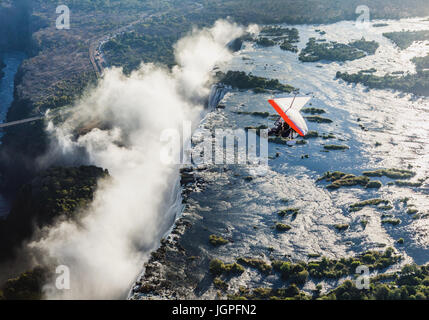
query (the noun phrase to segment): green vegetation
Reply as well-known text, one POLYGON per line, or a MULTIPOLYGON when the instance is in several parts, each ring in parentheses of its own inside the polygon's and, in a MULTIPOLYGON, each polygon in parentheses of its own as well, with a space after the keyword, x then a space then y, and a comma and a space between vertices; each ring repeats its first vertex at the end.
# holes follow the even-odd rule
POLYGON ((264 261, 260 259, 248 258, 239 258, 236 262, 242 265, 251 267, 255 268, 261 272, 261 273, 268 274, 271 272, 272 268, 271 264, 269 264, 264 261))
POLYGON ((364 53, 348 46, 347 45, 334 42, 326 43, 318 43, 315 38, 310 38, 306 46, 299 55, 299 60, 303 62, 316 62, 321 60, 334 61, 341 61, 358 59, 364 57, 365 55, 364 53))
POLYGON ((374 68, 370 68, 370 69, 361 70, 360 72, 365 73, 371 73, 369 74, 373 73, 376 73, 377 71, 378 70, 374 68))
POLYGON ((293 215, 291 216, 296 217, 299 212, 299 209, 295 208, 286 208, 288 209, 284 209, 278 212, 278 215, 281 217, 283 217, 287 215, 293 215))
MULTIPOLYGON (((416 57, 411 60, 415 65, 416 67, 417 74, 420 74, 424 73, 429 70, 429 53, 428 55, 421 57, 416 57)), ((393 72, 392 74, 394 74, 393 72)))
POLYGON ((92 166, 83 166, 79 167, 67 168, 61 167, 53 168, 41 173, 30 183, 23 186, 17 196, 16 200, 13 204, 10 214, 5 221, 0 221, 0 257, 9 253, 23 240, 31 236, 35 225, 40 228, 53 224, 57 218, 62 217, 68 219, 75 219, 79 213, 79 209, 82 209, 91 202, 99 179, 108 177, 108 171, 92 166))
POLYGON ((251 291, 251 290, 244 288, 240 288, 239 292, 228 296, 228 300, 308 300, 311 298, 307 294, 299 290, 299 288, 294 284, 293 284, 286 288, 275 289, 271 288, 256 288, 251 291))
POLYGON ((148 10, 156 8, 162 5, 164 6, 168 4, 169 1, 161 0, 147 0, 143 1, 129 0, 98 0, 94 1, 90 0, 66 0, 62 1, 58 0, 44 0, 44 2, 50 3, 55 5, 59 4, 64 3, 77 10, 96 12, 101 12, 107 10, 117 13, 124 12, 131 10, 148 10))
POLYGON ((339 171, 331 172, 328 171, 321 177, 316 181, 321 181, 325 180, 332 183, 326 187, 329 189, 337 189, 341 187, 351 186, 355 186, 359 185, 365 187, 370 181, 369 177, 363 176, 356 176, 352 174, 347 174, 339 171))
POLYGON ((288 280, 293 283, 299 285, 303 285, 307 280, 309 276, 309 272, 306 269, 306 265, 302 263, 303 264, 293 264, 289 262, 279 261, 281 260, 277 260, 272 262, 273 269, 280 273, 283 280, 288 280))
POLYGON ((350 147, 346 145, 324 145, 324 149, 327 150, 346 150, 350 149, 350 147))
POLYGON ((268 129, 268 126, 266 125, 261 125, 257 126, 246 126, 245 129, 248 130, 252 129, 253 130, 259 130, 268 129))
POLYGON ((209 236, 209 241, 213 246, 217 246, 224 245, 228 243, 229 243, 229 241, 220 236, 212 235, 209 236))
POLYGON ((325 132, 322 136, 322 138, 326 140, 329 139, 335 139, 336 137, 334 134, 330 133, 326 134, 325 132))
POLYGON ((361 83, 369 88, 382 89, 391 89, 425 96, 429 95, 429 55, 412 59, 412 60, 416 67, 416 74, 409 74, 402 76, 397 72, 380 76, 365 73, 361 71, 355 74, 343 73, 338 71, 336 75, 336 79, 341 79, 349 83, 361 83))
POLYGON ((378 28, 379 27, 385 27, 390 25, 386 23, 376 23, 371 26, 378 28))
POLYGON ((379 47, 379 45, 377 42, 373 41, 366 41, 365 38, 360 39, 362 40, 357 40, 349 43, 349 45, 365 52, 369 55, 374 55, 379 47))
POLYGON ((429 266, 405 265, 400 272, 396 272, 391 274, 382 275, 371 278, 369 290, 361 290, 357 289, 354 281, 347 280, 338 287, 320 298, 322 299, 339 300, 424 300, 429 299, 429 266))
POLYGON ((291 44, 289 41, 285 40, 281 43, 280 48, 281 49, 285 51, 288 51, 296 53, 298 52, 298 50, 297 46, 291 44))
POLYGON ((400 219, 388 218, 389 219, 385 219, 381 221, 382 224, 386 224, 397 225, 401 223, 401 220, 400 219))
POLYGON ((327 112, 323 109, 311 107, 306 107, 308 108, 304 108, 300 111, 303 113, 312 114, 312 115, 319 114, 323 114, 327 112))
POLYGON ((287 51, 298 52, 298 48, 293 44, 299 42, 299 31, 295 28, 283 28, 274 26, 270 26, 262 29, 261 34, 268 36, 276 37, 271 40, 267 38, 259 38, 256 43, 262 46, 272 46, 278 44, 280 45, 280 49, 287 51))
MULTIPOLYGON (((230 16, 235 21, 246 24, 250 22, 261 24, 274 24, 278 23, 299 24, 320 24, 343 20, 355 20, 356 16, 355 9, 359 2, 328 0, 324 1, 306 0, 300 1, 284 0, 203 0, 204 8, 199 14, 209 19, 211 16, 222 17, 230 16)), ((387 6, 385 1, 381 0, 372 0, 369 4, 371 7, 371 18, 378 19, 392 19, 401 17, 428 16, 429 12, 426 0, 410 0, 406 2, 395 2, 395 5, 387 6)))
POLYGON ((282 84, 276 79, 269 79, 261 77, 254 76, 240 71, 228 71, 226 74, 219 72, 216 74, 219 81, 236 89, 248 90, 250 89, 257 90, 258 93, 271 91, 283 92, 290 93, 296 89, 291 86, 282 84))
POLYGON ((306 116, 307 121, 311 122, 320 123, 330 123, 334 122, 330 119, 319 116, 315 115, 317 116, 306 116))
POLYGON ((224 291, 228 290, 228 286, 229 287, 227 283, 221 279, 217 277, 213 279, 213 284, 215 288, 220 290, 224 291))
POLYGON ((363 175, 370 177, 382 177, 384 176, 393 179, 409 179, 415 176, 415 172, 409 170, 399 169, 382 169, 378 170, 372 171, 367 171, 363 172, 363 175))
MULTIPOLYGON (((0 147, 0 170, 9 192, 17 193, 23 184, 27 183, 38 174, 38 166, 35 166, 33 160, 45 154, 48 150, 49 140, 47 136, 45 124, 43 120, 4 129, 5 134, 2 139, 2 143, 0 147)), ((86 89, 95 83, 96 76, 92 71, 84 72, 76 71, 67 76, 64 80, 55 79, 54 83, 47 85, 51 79, 49 75, 43 75, 43 81, 31 82, 35 79, 28 80, 30 84, 24 87, 28 90, 34 90, 39 94, 41 89, 37 88, 40 84, 44 84, 43 92, 43 96, 35 102, 25 99, 15 98, 8 112, 8 120, 11 121, 34 116, 49 109, 59 108, 71 103, 82 96, 86 89)), ((54 118, 54 123, 60 122, 62 117, 58 116, 54 118)), ((19 83, 23 74, 18 72, 16 76, 19 83)))
POLYGON ((226 264, 220 260, 218 259, 215 259, 211 260, 209 265, 209 269, 212 274, 216 276, 219 276, 223 274, 232 275, 239 275, 245 271, 245 270, 242 265, 238 264, 239 263, 226 264))
MULTIPOLYGON (((374 251, 367 251, 354 257, 333 260, 323 257, 317 260, 313 260, 307 263, 303 262, 293 263, 289 261, 273 260, 270 265, 262 260, 256 259, 245 259, 241 258, 237 260, 239 262, 250 267, 257 268, 261 273, 268 274, 273 270, 281 275, 282 281, 286 281, 290 284, 288 288, 256 288, 252 290, 242 287, 233 295, 228 295, 228 299, 318 299, 322 288, 319 284, 313 293, 312 297, 300 292, 298 286, 302 286, 307 282, 309 278, 318 279, 340 279, 344 277, 354 275, 358 266, 365 265, 372 271, 376 270, 380 271, 399 262, 402 258, 398 255, 395 255, 393 248, 387 248, 384 252, 374 251)), ((395 280, 396 284, 402 286, 407 286, 411 292, 416 292, 408 286, 429 286, 429 267, 405 266, 400 273, 392 274, 381 274, 371 279, 371 287, 379 283, 385 283, 385 281, 391 279, 395 280)), ((348 291, 341 289, 347 281, 335 289, 320 298, 327 299, 343 298, 349 295, 354 295, 354 289, 347 287, 348 291)), ((318 258, 320 255, 313 254, 312 258, 318 258)), ((359 290, 367 294, 371 291, 359 290)), ((216 264, 221 265, 219 261, 216 264)))
POLYGON ((418 210, 417 209, 413 209, 411 208, 407 210, 407 214, 414 214, 418 213, 418 210))
POLYGON ((270 47, 276 45, 276 42, 268 38, 264 37, 260 37, 256 42, 257 45, 263 47, 270 47))
POLYGON ((277 231, 282 232, 288 231, 292 228, 290 226, 282 223, 277 223, 275 227, 277 231))
POLYGON ((418 182, 404 181, 397 180, 393 183, 395 183, 395 185, 402 187, 406 186, 409 187, 421 187, 423 183, 422 182, 418 182))
POLYGON ((160 63, 165 65, 171 67, 175 64, 173 48, 173 44, 177 41, 177 36, 173 34, 169 35, 160 35, 151 33, 147 34, 142 34, 135 32, 130 32, 119 35, 108 42, 103 46, 103 51, 110 66, 120 66, 124 68, 124 72, 128 74, 139 67, 142 62, 149 63, 160 63))
MULTIPOLYGON (((196 16, 187 16, 186 11, 181 13, 170 11, 162 15, 147 18, 142 22, 136 24, 131 32, 122 33, 111 39, 102 46, 103 53, 109 65, 123 67, 126 74, 136 69, 143 62, 159 63, 170 67, 175 64, 174 55, 174 44, 183 36, 190 31, 193 25, 201 26, 207 26, 215 21, 196 16)), ((171 6, 171 1, 169 0, 162 4, 157 5, 161 10, 163 5, 167 6, 171 6)), ((182 2, 175 5, 183 6, 182 2)), ((125 13, 130 15, 130 12, 125 13)))
POLYGON ((424 30, 420 31, 405 31, 397 32, 383 33, 383 37, 384 36, 389 39, 396 44, 399 48, 404 49, 406 49, 414 43, 412 42, 420 41, 429 40, 429 30, 424 30))
POLYGON ((364 252, 356 257, 346 258, 342 258, 338 260, 331 260, 325 257, 319 260, 309 262, 308 264, 301 262, 297 264, 276 260, 272 262, 273 269, 279 272, 284 280, 289 280, 293 283, 299 284, 303 284, 303 280, 307 280, 308 276, 319 279, 327 278, 330 279, 338 279, 342 277, 355 274, 357 266, 364 264, 371 270, 381 270, 395 264, 400 261, 400 256, 394 254, 394 248, 388 248, 385 252, 371 251, 364 252))
POLYGON ((381 204, 382 204, 386 206, 390 204, 391 203, 387 200, 380 199, 378 198, 374 198, 376 199, 371 199, 360 202, 350 205, 350 211, 353 212, 359 211, 363 209, 364 207, 369 206, 378 206, 381 204))
POLYGON ((295 28, 284 28, 276 26, 268 26, 266 27, 265 27, 261 30, 261 34, 263 34, 267 36, 276 36, 275 40, 282 40, 286 39, 290 42, 299 42, 299 33, 297 29, 295 28))
POLYGON ((321 60, 332 61, 343 61, 360 59, 366 56, 366 54, 374 54, 379 45, 376 41, 367 41, 363 38, 359 40, 346 44, 335 42, 317 42, 315 38, 310 38, 306 46, 299 55, 299 60, 303 62, 316 62, 321 60))
MULTIPOLYGON (((135 32, 122 34, 105 44, 103 50, 108 61, 112 65, 119 66, 123 66, 126 73, 128 73, 136 68, 142 61, 149 62, 159 62, 171 66, 174 62, 172 52, 172 46, 176 40, 189 31, 192 26, 208 26, 218 19, 227 16, 233 17, 237 11, 243 11, 242 7, 237 8, 234 3, 232 8, 229 7, 233 4, 223 2, 216 5, 212 2, 205 4, 201 11, 193 12, 184 12, 176 13, 170 12, 160 17, 153 17, 148 19, 143 23, 136 25, 135 32), (225 16, 225 8, 230 8, 225 16)), ((298 48, 293 44, 299 41, 299 34, 297 28, 284 28, 273 26, 264 28, 260 33, 264 36, 256 40, 257 44, 261 46, 271 46, 279 44, 281 49, 297 52, 298 48)), ((260 20, 254 16, 262 13, 260 12, 254 12, 252 8, 252 12, 249 12, 242 16, 241 14, 237 15, 234 20, 246 24, 260 20)), ((260 5, 253 3, 249 6, 254 8, 260 5)), ((284 3, 279 4, 280 8, 285 8, 284 3)), ((248 37, 243 40, 253 40, 248 37)), ((265 15, 265 5, 263 9, 265 15)))
POLYGON ((369 188, 378 189, 382 187, 382 183, 379 181, 370 181, 366 186, 366 188, 369 188))
POLYGON ((47 279, 47 270, 37 267, 31 271, 25 272, 16 278, 10 279, 0 288, 0 293, 3 292, 3 297, 0 296, 0 300, 41 300, 43 297, 42 288, 45 283, 47 279))
POLYGON ((302 139, 299 139, 295 141, 295 144, 298 145, 304 145, 308 143, 307 141, 302 139))
POLYGON ((282 145, 287 145, 287 144, 289 140, 281 137, 276 136, 274 137, 269 137, 268 140, 269 142, 282 145))
POLYGON ((86 89, 90 87, 96 83, 96 78, 94 72, 84 72, 79 74, 71 76, 69 79, 57 82, 49 88, 47 95, 44 99, 36 103, 35 107, 41 110, 52 109, 60 108, 73 103, 74 101, 82 96, 86 89))
POLYGON ((348 229, 349 228, 349 224, 336 224, 335 227, 338 231, 343 231, 348 229))
POLYGON ((32 217, 39 217, 44 220, 50 220, 50 218, 57 217, 61 214, 65 214, 67 217, 71 217, 79 207, 82 207, 93 199, 93 194, 97 185, 98 179, 108 177, 108 171, 92 166, 82 166, 80 167, 60 167, 52 168, 42 173, 32 181, 32 183, 23 187, 17 201, 11 211, 11 217, 15 214, 21 214, 20 208, 27 206, 31 207, 32 211, 32 217))
POLYGON ((308 131, 308 132, 305 136, 304 138, 306 139, 317 138, 319 137, 319 133, 316 131, 308 131))
POLYGON ((266 118, 270 116, 270 113, 268 112, 261 112, 255 111, 257 112, 240 111, 234 111, 232 112, 241 115, 250 115, 259 117, 266 118))
POLYGON ((353 74, 337 72, 336 77, 350 83, 361 83, 366 86, 370 88, 381 89, 392 89, 405 92, 412 93, 419 95, 428 95, 429 85, 429 73, 427 72, 420 73, 414 74, 409 74, 403 77, 398 78, 398 77, 388 74, 381 77, 379 76, 363 74, 364 73, 358 72, 357 74, 353 74))
MULTIPOLYGON (((157 17, 138 26, 135 34, 120 36, 111 43, 105 46, 105 55, 112 58, 108 63, 124 66, 127 73, 138 65, 141 60, 158 62, 171 65, 171 51, 170 43, 192 25, 199 25, 210 24, 219 17, 231 16, 234 20, 244 23, 251 22, 270 23, 283 22, 296 23, 300 22, 313 23, 336 21, 355 18, 355 6, 351 7, 340 1, 327 0, 318 6, 314 6, 312 1, 293 2, 288 0, 261 0, 255 1, 243 0, 209 1, 203 0, 203 9, 199 12, 183 12, 157 17), (131 40, 135 37, 136 43, 131 40), (183 19, 178 18, 183 14, 183 19)), ((95 1, 83 0, 66 0, 65 3, 71 6, 76 18, 73 23, 81 16, 90 22, 102 31, 98 34, 77 25, 75 30, 81 30, 91 39, 95 39, 108 32, 116 29, 116 24, 120 24, 123 17, 133 17, 158 7, 156 6, 175 8, 176 5, 186 5, 187 1, 175 1, 99 0, 95 1), (111 13, 115 20, 99 21, 104 18, 103 11, 111 13), (85 10, 92 15, 80 15, 85 10)), ((92 196, 83 185, 81 191, 65 189, 63 181, 59 182, 59 190, 53 178, 55 185, 54 191, 60 191, 48 199, 49 203, 48 207, 59 208, 55 213, 73 216, 73 212, 90 200, 92 196), (75 196, 77 205, 72 201, 75 196)), ((61 94, 61 87, 44 106, 50 105, 59 106, 73 100, 73 94, 61 94)), ((61 54, 74 52, 61 41, 46 34, 42 34, 40 38, 47 39, 62 49, 61 54)), ((282 298, 301 296, 296 287, 290 286, 287 292, 272 291, 282 298)), ((380 0, 374 0, 373 17, 379 17, 387 14, 386 8, 379 6, 380 0)), ((412 4, 407 3, 408 10, 406 14, 424 14, 428 12, 412 4)), ((61 61, 61 65, 67 65, 60 55, 52 55, 42 63, 51 62, 56 69, 55 61, 61 61)), ((400 6, 388 9, 390 17, 404 15, 400 6)), ((17 130, 17 135, 23 136, 23 140, 34 135, 35 131, 29 130, 25 133, 17 130)), ((270 296, 263 289, 252 292, 256 296, 270 296)), ((27 144, 33 144, 35 149, 41 149, 34 139, 28 139, 27 144)), ((34 157, 22 157, 34 167, 34 157)), ((82 47, 83 56, 87 59, 87 47, 84 43, 82 47)), ((49 0, 43 4, 63 3, 63 1, 49 0)), ((72 87, 63 82, 59 85, 67 90, 72 87)), ((34 207, 32 201, 23 201, 28 204, 27 210, 34 207)), ((21 154, 10 153, 13 159, 19 158, 21 154)), ((58 73, 53 76, 56 82, 61 78, 58 73)), ((28 110, 33 110, 34 105, 29 105, 28 110)), ((41 65, 36 65, 40 70, 45 66, 41 65)), ((92 189, 95 185, 88 185, 88 189, 92 189)), ((87 176, 83 176, 82 180, 87 181, 87 176)), ((81 38, 81 34, 76 34, 76 38, 81 38)), ((64 74, 71 73, 69 69, 64 74)), ((87 81, 82 78, 82 84, 87 81)), ((41 60, 37 57, 34 61, 41 60)), ((45 85, 45 80, 40 82, 45 85)), ((71 182, 76 185, 76 180, 71 182)), ((5 232, 0 232, 3 237, 5 232)), ((288 44, 284 48, 289 49, 288 44)), ((78 84, 75 88, 81 88, 78 84)), ((48 191, 52 191, 48 185, 48 191)), ((92 177, 91 172, 87 175, 92 177)), ((49 212, 45 215, 50 216, 49 212)))

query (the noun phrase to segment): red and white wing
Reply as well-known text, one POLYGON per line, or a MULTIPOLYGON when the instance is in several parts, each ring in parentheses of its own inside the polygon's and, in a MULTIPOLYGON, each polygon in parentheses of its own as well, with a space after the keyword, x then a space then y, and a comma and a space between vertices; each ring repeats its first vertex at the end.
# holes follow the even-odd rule
POLYGON ((308 128, 305 120, 299 111, 298 111, 294 109, 290 109, 290 110, 286 112, 287 117, 289 118, 291 122, 295 125, 298 130, 298 131, 289 123, 288 123, 296 132, 302 136, 305 136, 308 132, 308 128))
POLYGON ((292 97, 290 98, 284 98, 274 99, 274 100, 282 109, 285 113, 288 109, 293 109, 299 111, 312 99, 309 97, 292 97))
POLYGON ((308 128, 306 122, 300 113, 300 111, 304 106, 311 98, 307 97, 297 97, 293 98, 282 98, 270 100, 268 101, 273 107, 281 116, 292 129, 296 131, 299 135, 304 136, 308 133, 308 128))

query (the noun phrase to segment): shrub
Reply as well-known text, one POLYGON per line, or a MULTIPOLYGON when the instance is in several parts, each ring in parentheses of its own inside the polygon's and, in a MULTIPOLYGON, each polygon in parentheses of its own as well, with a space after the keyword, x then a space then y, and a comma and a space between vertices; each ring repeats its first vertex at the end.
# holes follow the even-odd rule
POLYGON ((379 181, 370 181, 366 186, 366 188, 374 188, 378 189, 382 187, 382 183, 379 181))
POLYGON ((242 258, 240 258, 236 261, 240 264, 249 266, 257 269, 261 272, 265 274, 267 274, 271 272, 272 268, 272 266, 264 261, 260 259, 242 258))
POLYGON ((224 274, 237 275, 242 273, 245 271, 243 267, 243 266, 240 265, 236 263, 230 264, 224 264, 221 260, 217 259, 212 259, 209 265, 209 269, 210 271, 213 275, 218 276, 224 274))
POLYGON ((348 229, 349 228, 349 224, 339 224, 335 225, 335 228, 339 231, 343 231, 348 229))
POLYGON ((284 209, 278 212, 278 215, 282 217, 286 216, 287 215, 291 215, 295 216, 299 213, 299 209, 295 208, 287 208, 289 209, 284 209))
POLYGON ((307 270, 302 270, 297 273, 293 273, 290 278, 290 281, 293 283, 300 285, 302 285, 307 281, 309 274, 307 270))
POLYGON ((220 278, 217 277, 213 279, 213 284, 215 288, 221 290, 226 291, 228 288, 228 284, 220 278))
POLYGON ((209 238, 209 242, 214 246, 218 246, 227 244, 229 241, 220 236, 212 235, 210 235, 209 238))
POLYGON ((285 224, 279 223, 277 223, 276 226, 276 230, 281 232, 290 230, 291 228, 290 226, 285 224))

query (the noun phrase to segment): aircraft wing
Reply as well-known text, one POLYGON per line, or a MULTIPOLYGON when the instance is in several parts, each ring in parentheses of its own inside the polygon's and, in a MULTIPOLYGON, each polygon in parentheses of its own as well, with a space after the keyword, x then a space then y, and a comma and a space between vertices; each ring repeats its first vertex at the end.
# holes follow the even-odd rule
POLYGON ((294 109, 298 111, 299 111, 312 99, 309 97, 287 97, 289 98, 284 98, 274 99, 274 100, 283 111, 286 112, 290 107, 290 109, 294 109))
POLYGON ((301 136, 305 136, 308 132, 308 128, 305 120, 301 115, 300 111, 303 107, 311 98, 309 97, 294 97, 290 98, 282 98, 270 100, 268 101, 273 107, 280 115, 285 122, 295 131, 301 136))

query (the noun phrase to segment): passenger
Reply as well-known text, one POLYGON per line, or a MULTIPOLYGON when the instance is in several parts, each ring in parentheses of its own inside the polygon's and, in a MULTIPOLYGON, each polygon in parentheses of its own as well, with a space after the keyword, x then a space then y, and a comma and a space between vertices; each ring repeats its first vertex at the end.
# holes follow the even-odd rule
POLYGON ((270 130, 268 134, 270 136, 278 136, 289 139, 294 139, 295 137, 295 132, 285 121, 281 120, 275 125, 275 127, 271 129, 270 130))
POLYGON ((291 136, 291 132, 293 131, 291 127, 285 122, 284 123, 283 121, 281 130, 280 135, 285 138, 289 138, 291 136))
POLYGON ((268 133, 269 136, 276 136, 280 135, 282 128, 282 121, 278 121, 273 128, 270 129, 268 133))

